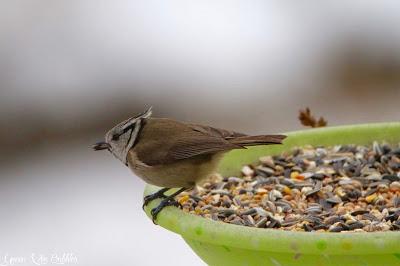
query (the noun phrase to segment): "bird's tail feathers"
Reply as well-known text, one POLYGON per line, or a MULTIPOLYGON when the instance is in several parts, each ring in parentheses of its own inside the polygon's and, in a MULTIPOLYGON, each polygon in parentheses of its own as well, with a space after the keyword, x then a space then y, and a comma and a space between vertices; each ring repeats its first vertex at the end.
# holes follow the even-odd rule
POLYGON ((263 145, 278 144, 282 144, 282 141, 287 137, 284 135, 259 135, 255 136, 245 136, 237 137, 230 139, 229 140, 230 143, 242 146, 248 146, 263 145))

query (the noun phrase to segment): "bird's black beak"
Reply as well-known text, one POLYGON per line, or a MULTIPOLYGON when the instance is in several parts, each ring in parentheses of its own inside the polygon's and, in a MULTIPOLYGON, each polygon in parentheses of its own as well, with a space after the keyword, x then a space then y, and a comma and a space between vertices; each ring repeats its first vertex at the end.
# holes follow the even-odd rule
POLYGON ((93 146, 92 144, 92 148, 96 151, 101 150, 110 149, 110 145, 108 143, 104 142, 98 142, 99 143, 95 143, 93 146))

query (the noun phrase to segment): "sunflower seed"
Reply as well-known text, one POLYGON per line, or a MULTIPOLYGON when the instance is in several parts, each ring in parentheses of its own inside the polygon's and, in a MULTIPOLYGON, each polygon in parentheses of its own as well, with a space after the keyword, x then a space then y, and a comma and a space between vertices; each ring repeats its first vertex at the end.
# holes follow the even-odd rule
POLYGON ((268 218, 264 217, 260 219, 255 225, 255 226, 259 228, 264 227, 265 227, 266 224, 268 220, 268 218))
POLYGON ((306 198, 307 197, 316 193, 320 191, 322 187, 322 182, 320 181, 316 181, 316 183, 314 189, 311 190, 305 193, 306 198))
POLYGON ((382 179, 387 180, 391 181, 389 182, 400 181, 400 177, 399 177, 396 175, 384 175, 382 178, 382 179))

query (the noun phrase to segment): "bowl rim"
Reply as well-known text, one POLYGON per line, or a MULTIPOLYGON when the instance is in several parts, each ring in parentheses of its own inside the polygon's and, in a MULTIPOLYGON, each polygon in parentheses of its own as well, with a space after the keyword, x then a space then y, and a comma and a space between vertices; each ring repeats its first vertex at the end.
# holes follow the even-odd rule
MULTIPOLYGON (((394 253, 400 257, 400 232, 396 231, 360 233, 356 232, 337 233, 323 232, 299 232, 241 226, 217 221, 186 213, 175 207, 166 207, 158 216, 157 223, 166 229, 179 234, 184 238, 215 245, 256 250, 266 250, 276 252, 300 252, 308 254, 322 253, 327 254, 361 254, 370 253, 379 254, 394 253)), ((220 166, 221 172, 228 173, 239 172, 236 166, 235 170, 229 167, 238 158, 244 162, 250 163, 256 160, 263 154, 275 154, 293 147, 309 144, 330 145, 347 144, 351 143, 358 144, 367 144, 375 140, 393 143, 400 143, 400 122, 390 122, 388 123, 380 123, 338 126, 303 130, 286 133, 288 137, 282 145, 252 147, 246 150, 232 151, 226 154, 220 166), (249 152, 247 156, 243 156, 243 152, 249 152)), ((153 200, 145 209, 147 216, 151 217, 150 210, 159 204, 160 200, 153 200)), ((147 185, 143 195, 151 194, 161 188, 151 185, 147 185)))

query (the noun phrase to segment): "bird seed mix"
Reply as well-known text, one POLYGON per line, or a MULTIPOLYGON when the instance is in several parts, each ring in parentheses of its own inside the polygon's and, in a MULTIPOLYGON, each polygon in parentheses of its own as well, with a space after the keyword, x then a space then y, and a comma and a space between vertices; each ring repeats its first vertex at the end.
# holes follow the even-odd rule
POLYGON ((241 171, 243 176, 223 177, 216 175, 202 186, 183 193, 177 197, 183 211, 217 221, 244 226, 292 231, 341 232, 351 232, 400 231, 400 146, 395 147, 387 144, 379 144, 375 141, 372 146, 345 145, 330 147, 312 147, 296 148, 289 152, 274 156, 261 157, 258 164, 244 166, 241 171))

